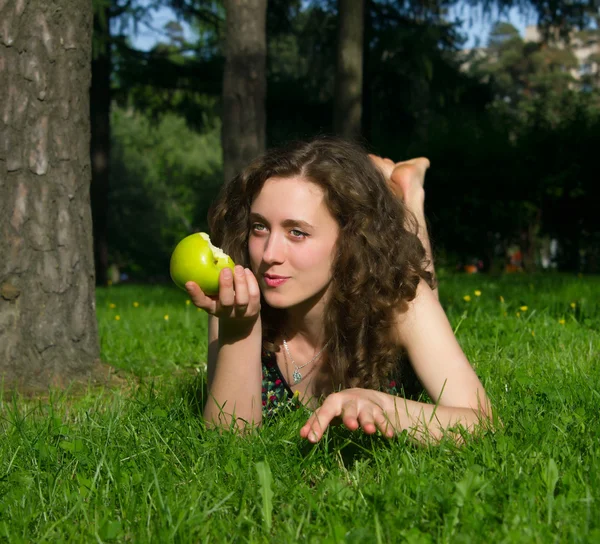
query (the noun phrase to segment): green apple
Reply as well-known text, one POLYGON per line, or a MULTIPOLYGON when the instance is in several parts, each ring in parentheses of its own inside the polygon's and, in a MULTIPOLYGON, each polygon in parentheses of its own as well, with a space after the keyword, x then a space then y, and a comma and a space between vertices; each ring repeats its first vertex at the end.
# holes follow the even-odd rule
POLYGON ((221 270, 227 268, 234 269, 234 263, 230 257, 219 248, 215 247, 211 242, 208 234, 202 232, 190 235, 180 241, 173 251, 170 262, 170 274, 172 279, 177 286, 185 290, 185 282, 192 281, 197 283, 206 295, 216 295, 219 290, 218 278, 221 270))

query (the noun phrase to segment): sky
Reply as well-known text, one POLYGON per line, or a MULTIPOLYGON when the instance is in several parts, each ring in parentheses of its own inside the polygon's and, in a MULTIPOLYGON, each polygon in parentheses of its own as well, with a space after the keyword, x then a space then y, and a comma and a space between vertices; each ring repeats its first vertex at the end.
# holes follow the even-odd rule
MULTIPOLYGON (((513 24, 519 31, 522 37, 527 25, 535 24, 536 18, 534 13, 522 14, 515 8, 503 13, 494 12, 484 18, 481 9, 470 8, 464 3, 451 10, 448 16, 449 20, 462 19, 462 30, 468 36, 464 48, 471 48, 485 45, 492 25, 497 21, 507 21, 513 24)), ((140 24, 136 34, 132 31, 130 35, 134 47, 141 50, 149 50, 159 41, 164 38, 163 28, 166 23, 176 18, 173 12, 166 8, 162 8, 154 13, 151 29, 140 24)), ((188 39, 193 38, 193 33, 185 23, 183 25, 185 34, 188 39)))
POLYGON ((509 22, 517 29, 523 38, 526 26, 535 25, 537 21, 537 16, 533 11, 525 14, 521 13, 517 8, 513 8, 500 13, 496 10, 484 17, 483 13, 481 8, 474 8, 470 7, 465 4, 461 4, 455 8, 451 9, 448 16, 449 21, 460 19, 462 22, 461 28, 463 33, 467 35, 467 41, 463 47, 470 48, 487 45, 489 33, 492 27, 496 22, 503 21, 509 22))

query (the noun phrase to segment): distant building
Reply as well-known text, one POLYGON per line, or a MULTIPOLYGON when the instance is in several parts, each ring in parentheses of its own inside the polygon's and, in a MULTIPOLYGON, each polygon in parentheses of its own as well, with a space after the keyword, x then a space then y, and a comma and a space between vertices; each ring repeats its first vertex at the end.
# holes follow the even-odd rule
MULTIPOLYGON (((578 67, 569 71, 575 80, 580 81, 585 78, 596 85, 600 85, 600 31, 592 32, 573 32, 569 46, 578 62, 578 67)), ((472 64, 484 58, 489 57, 490 53, 487 47, 478 47, 460 51, 461 69, 464 71, 468 71, 472 64)), ((543 38, 539 28, 533 24, 525 28, 523 39, 526 42, 541 42, 543 38)), ((564 41, 556 40, 557 47, 565 47, 564 41)))
MULTIPOLYGON (((588 33, 584 32, 573 32, 571 37, 570 48, 577 59, 579 65, 577 69, 571 70, 571 74, 573 78, 579 80, 585 76, 596 76, 600 75, 600 36, 598 32, 594 33, 588 33)), ((542 35, 538 27, 534 25, 525 27, 524 42, 538 42, 542 41, 542 35)), ((558 41, 559 45, 562 42, 558 41)))

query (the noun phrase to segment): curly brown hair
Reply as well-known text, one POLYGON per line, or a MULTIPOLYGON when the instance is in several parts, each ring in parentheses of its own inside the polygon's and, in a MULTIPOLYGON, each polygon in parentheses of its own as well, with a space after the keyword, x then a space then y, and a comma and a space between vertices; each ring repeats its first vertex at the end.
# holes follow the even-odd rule
MULTIPOLYGON (((380 389, 391 377, 399 375, 401 356, 394 340, 396 313, 415 297, 417 286, 422 278, 433 288, 434 279, 426 269, 426 252, 417 235, 417 222, 392 192, 382 174, 369 158, 365 149, 355 143, 332 137, 320 137, 307 141, 295 142, 280 148, 270 150, 256 159, 242 172, 225 185, 209 213, 212 242, 222 248, 240 265, 249 266, 248 243, 251 204, 270 177, 286 178, 300 176, 320 186, 325 193, 325 202, 340 228, 328 297, 325 305, 324 320, 325 337, 330 338, 315 391, 317 396, 350 387, 380 389)), ((261 314, 264 344, 272 350, 278 349, 273 344, 285 325, 285 311, 271 308, 262 299, 261 314)))

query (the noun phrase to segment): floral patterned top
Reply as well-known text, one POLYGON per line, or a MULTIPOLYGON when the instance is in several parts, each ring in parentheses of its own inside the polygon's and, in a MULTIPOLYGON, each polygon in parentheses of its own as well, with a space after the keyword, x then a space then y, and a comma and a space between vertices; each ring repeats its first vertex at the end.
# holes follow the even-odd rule
MULTIPOLYGON (((285 409, 296 409, 302 406, 298 396, 293 393, 291 388, 282 374, 277 363, 275 353, 267 351, 263 348, 261 356, 262 362, 262 397, 263 417, 270 417, 280 412, 285 409)), ((387 387, 382 388, 383 392, 393 395, 400 396, 402 391, 400 384, 395 380, 391 379, 387 387)))
POLYGON ((298 397, 294 395, 290 387, 281 372, 277 363, 275 353, 267 351, 263 348, 261 356, 262 364, 262 395, 263 417, 273 415, 280 411, 285 405, 290 409, 297 409, 300 405, 298 397))

